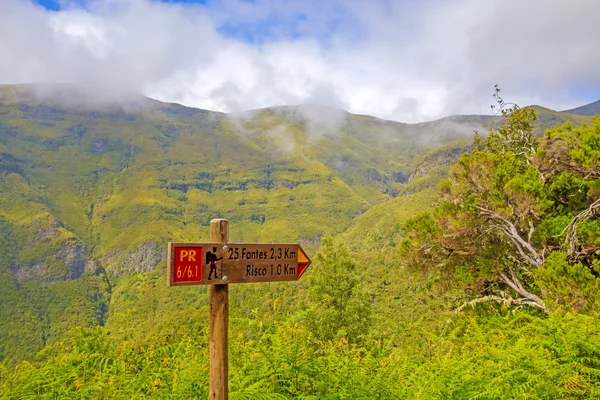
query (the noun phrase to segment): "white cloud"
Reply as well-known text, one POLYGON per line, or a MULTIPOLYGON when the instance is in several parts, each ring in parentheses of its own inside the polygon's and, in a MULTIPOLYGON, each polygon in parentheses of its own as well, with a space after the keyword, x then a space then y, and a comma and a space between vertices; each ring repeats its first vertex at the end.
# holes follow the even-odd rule
POLYGON ((600 90, 600 54, 597 50, 600 42, 595 32, 595 16, 600 15, 600 2, 593 0, 570 2, 547 0, 519 0, 387 1, 292 1, 258 0, 252 3, 239 0, 226 0, 202 6, 168 4, 146 0, 95 0, 84 9, 70 8, 56 13, 20 0, 1 0, 0 5, 0 82, 76 82, 114 97, 130 91, 141 91, 151 96, 192 106, 228 112, 285 104, 316 103, 402 121, 419 121, 456 113, 484 113, 488 111, 494 84, 500 83, 509 99, 524 104, 538 103, 560 109, 585 103, 584 95, 572 90, 584 88, 600 90), (248 37, 234 38, 223 31, 244 32, 248 37), (258 38, 264 39, 257 44, 247 42, 258 38))

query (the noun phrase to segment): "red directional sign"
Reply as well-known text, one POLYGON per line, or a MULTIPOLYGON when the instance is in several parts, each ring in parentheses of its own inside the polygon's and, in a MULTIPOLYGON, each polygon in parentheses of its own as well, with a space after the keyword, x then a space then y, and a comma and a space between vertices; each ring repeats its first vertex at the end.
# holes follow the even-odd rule
POLYGON ((299 244, 278 244, 216 243, 169 243, 168 250, 167 284, 171 286, 182 285, 220 284, 256 282, 289 281, 298 280, 309 266, 311 262, 299 244))
POLYGON ((183 246, 173 248, 173 257, 172 261, 174 265, 173 272, 173 283, 177 284, 182 283, 197 283, 202 281, 203 247, 183 246))

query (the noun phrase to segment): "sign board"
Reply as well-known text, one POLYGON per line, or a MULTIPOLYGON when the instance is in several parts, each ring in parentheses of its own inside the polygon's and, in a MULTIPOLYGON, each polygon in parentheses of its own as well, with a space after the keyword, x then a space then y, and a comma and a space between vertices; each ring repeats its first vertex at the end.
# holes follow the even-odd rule
POLYGON ((260 282, 293 281, 298 280, 312 262, 298 244, 205 243, 168 243, 168 251, 167 285, 168 286, 260 282))

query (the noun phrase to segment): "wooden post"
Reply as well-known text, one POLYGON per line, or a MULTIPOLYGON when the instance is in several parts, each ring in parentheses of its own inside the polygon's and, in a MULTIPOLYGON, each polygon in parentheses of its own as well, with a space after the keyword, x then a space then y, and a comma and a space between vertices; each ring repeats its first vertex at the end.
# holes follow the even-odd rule
MULTIPOLYGON (((228 325, 229 323, 228 284, 214 284, 209 286, 209 337, 210 359, 209 399, 214 400, 228 400, 228 325)), ((213 219, 210 223, 210 241, 213 242, 227 243, 229 239, 229 228, 227 219, 213 219)))

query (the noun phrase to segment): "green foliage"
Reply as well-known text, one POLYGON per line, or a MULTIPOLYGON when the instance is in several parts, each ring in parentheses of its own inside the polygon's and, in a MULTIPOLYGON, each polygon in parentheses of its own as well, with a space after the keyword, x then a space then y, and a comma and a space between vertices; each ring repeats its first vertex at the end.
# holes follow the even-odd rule
MULTIPOLYGON (((507 313, 489 309, 483 319, 474 311, 449 323, 440 335, 428 333, 402 344, 392 337, 376 342, 368 342, 359 348, 343 338, 325 342, 313 342, 309 333, 294 321, 281 321, 275 326, 264 325, 259 318, 248 321, 243 328, 235 322, 231 343, 230 385, 232 398, 245 399, 352 399, 427 398, 596 398, 600 393, 600 329, 594 318, 573 314, 552 314, 547 318, 534 317, 521 312, 507 313)), ((141 346, 131 346, 126 342, 115 347, 100 327, 92 330, 75 330, 70 345, 60 343, 43 351, 41 364, 22 363, 19 368, 0 374, 0 388, 10 397, 67 398, 204 398, 207 388, 208 357, 205 336, 184 336, 141 346)))
POLYGON ((403 243, 402 252, 413 267, 437 269, 448 278, 456 277, 469 295, 503 302, 507 292, 513 293, 513 304, 518 306, 529 305, 548 310, 544 299, 548 298, 553 308, 565 304, 572 310, 597 313, 595 294, 598 273, 596 269, 600 237, 600 193, 596 189, 600 181, 600 120, 595 120, 593 125, 574 128, 571 123, 549 130, 540 141, 533 133, 536 112, 530 108, 507 107, 496 90, 496 96, 502 109, 504 121, 497 133, 492 129, 486 138, 476 135, 474 153, 463 155, 451 170, 449 182, 441 184, 439 188, 441 200, 431 215, 422 215, 408 221, 409 238, 403 243))
POLYGON ((14 265, 17 260, 17 256, 19 252, 19 246, 15 236, 12 224, 6 219, 0 216, 0 271, 2 271, 6 268, 14 265))
POLYGON ((8 272, 0 272, 0 322, 2 326, 0 333, 0 362, 11 365, 18 361, 35 359, 35 353, 44 346, 64 339, 73 327, 92 327, 103 324, 106 320, 109 300, 106 295, 105 283, 99 276, 86 276, 74 281, 59 282, 51 284, 42 284, 32 281, 21 282, 8 272))
POLYGON ((514 158, 512 163, 516 166, 527 164, 528 157, 535 151, 538 141, 534 136, 533 131, 537 117, 535 109, 529 107, 525 108, 520 108, 516 105, 508 107, 499 95, 500 89, 496 85, 496 91, 494 95, 498 102, 504 120, 497 133, 492 128, 487 137, 483 140, 476 133, 475 140, 476 150, 501 155, 507 155, 514 158))
POLYGON ((544 288, 545 293, 545 297, 557 307, 559 306, 570 310, 581 311, 600 310, 600 295, 599 288, 600 282, 592 273, 595 269, 591 270, 580 262, 574 263, 569 262, 564 252, 554 251, 546 258, 544 268, 536 270, 535 277, 539 285, 544 288))
MULTIPOLYGON (((340 239, 353 251, 366 252, 380 252, 382 248, 395 247, 401 242, 405 234, 403 226, 408 219, 429 207, 433 202, 436 194, 434 189, 428 189, 416 193, 400 196, 372 207, 362 215, 354 219, 350 227, 340 235, 340 239)), ((390 257, 396 257, 395 252, 389 252, 390 257)))
POLYGON ((324 237, 321 243, 321 249, 317 255, 315 264, 309 282, 309 297, 311 304, 310 308, 307 312, 307 326, 318 340, 331 340, 338 337, 348 338, 353 343, 369 330, 371 314, 370 302, 366 294, 361 292, 356 273, 357 267, 369 269, 370 265, 357 265, 355 261, 349 254, 347 248, 343 245, 335 245, 331 237, 324 237))

